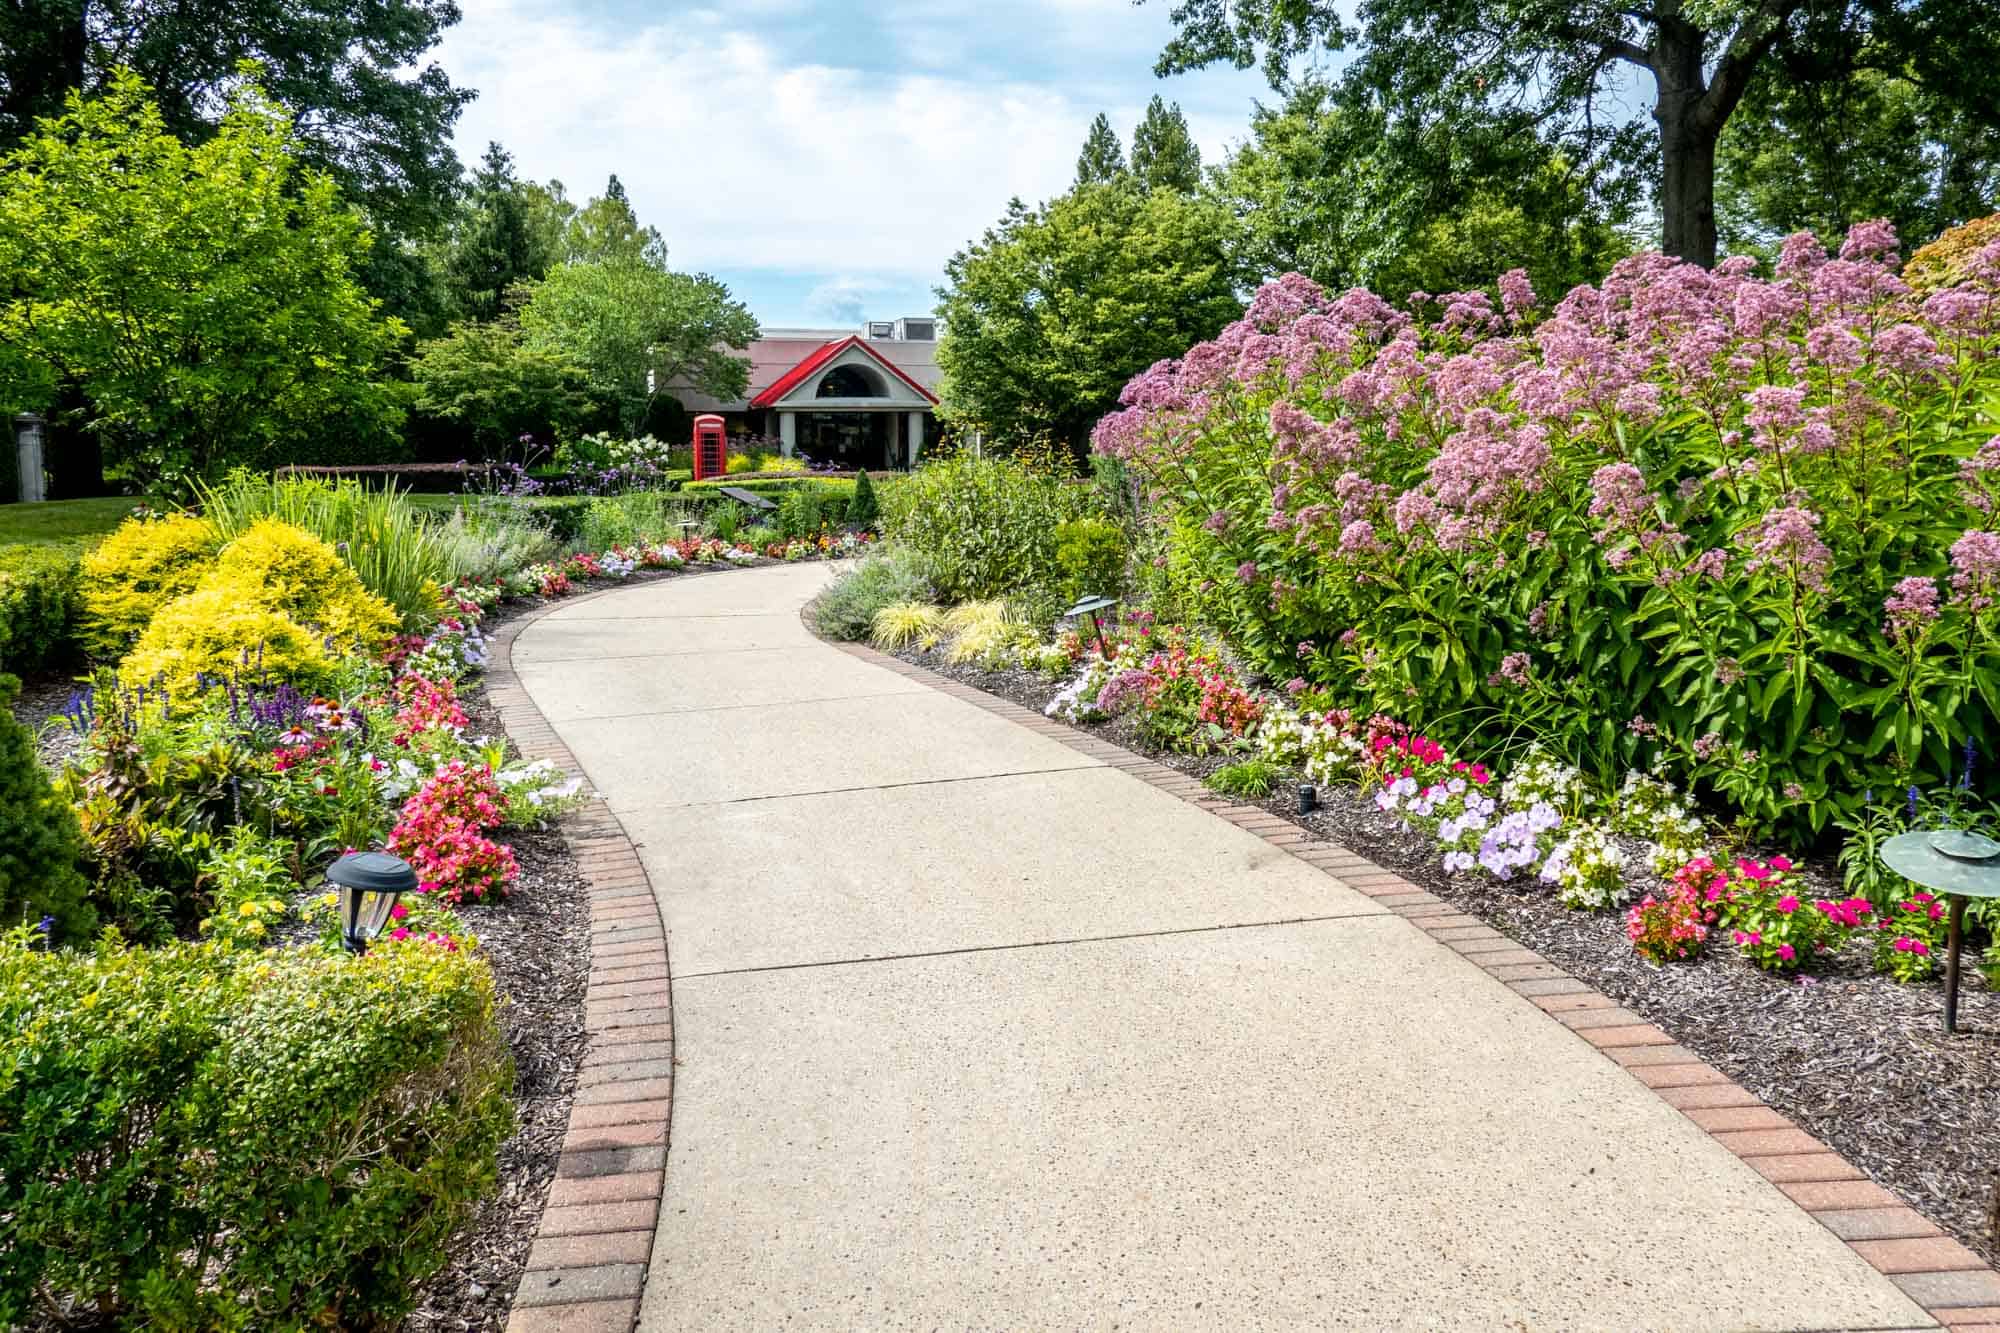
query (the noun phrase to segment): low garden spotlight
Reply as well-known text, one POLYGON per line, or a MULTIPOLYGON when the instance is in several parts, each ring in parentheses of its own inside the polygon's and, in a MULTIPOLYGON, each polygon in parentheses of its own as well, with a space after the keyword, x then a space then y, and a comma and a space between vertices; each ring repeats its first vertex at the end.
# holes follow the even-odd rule
POLYGON ((1967 898, 2000 898, 2000 843, 1975 832, 1950 831, 1910 832, 1891 838, 1882 847, 1880 858, 1887 867, 1909 881, 1946 896, 1949 910, 1944 1011, 1945 1033, 1955 1034, 1963 918, 1967 898))
POLYGON ((365 952, 368 942, 379 935, 389 922, 398 897, 417 888, 418 882, 415 872, 406 861, 384 852, 365 852, 344 856, 328 866, 327 880, 337 887, 343 944, 353 953, 365 952))
POLYGON ((1110 654, 1097 612, 1117 605, 1119 598, 1094 595, 1086 595, 1064 613, 1064 619, 1073 619, 1080 615, 1088 615, 1102 657, 1108 660, 1110 654))

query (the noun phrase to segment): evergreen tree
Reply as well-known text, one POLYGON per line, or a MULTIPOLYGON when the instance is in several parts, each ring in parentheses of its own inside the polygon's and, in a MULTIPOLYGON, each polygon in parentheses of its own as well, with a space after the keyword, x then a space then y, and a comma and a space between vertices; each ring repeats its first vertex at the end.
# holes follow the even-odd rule
POLYGON ((1120 142, 1106 115, 1100 111, 1093 121, 1077 161, 1077 182, 1081 184, 1095 182, 1109 182, 1125 174, 1126 167, 1120 142))
POLYGON ((566 237, 567 258, 573 262, 600 262, 610 260, 643 260, 664 269, 666 258, 666 245, 655 228, 641 226, 621 181, 614 173, 609 179, 604 196, 591 200, 569 220, 566 237))
POLYGON ((41 924, 50 942, 87 939, 96 929, 96 910, 87 902, 88 884, 79 869, 80 839, 77 822, 68 804, 57 796, 36 755, 33 733, 13 715, 12 706, 21 686, 17 677, 0 674, 0 929, 41 924))
POLYGON ((522 184, 514 177, 512 157, 497 143, 490 143, 476 173, 464 223, 453 241, 445 262, 446 281, 458 312, 466 318, 484 322, 499 317, 506 292, 517 283, 544 277, 552 258, 536 231, 522 184))
POLYGON ((863 529, 872 529, 879 520, 879 503, 869 475, 865 469, 858 472, 854 491, 845 514, 845 520, 848 526, 863 529))
POLYGON ((1201 180, 1201 158, 1199 148, 1193 141, 1183 114, 1177 103, 1169 104, 1156 94, 1151 99, 1143 118, 1135 130, 1131 158, 1131 170, 1147 188, 1165 188, 1189 194, 1199 188, 1201 180))

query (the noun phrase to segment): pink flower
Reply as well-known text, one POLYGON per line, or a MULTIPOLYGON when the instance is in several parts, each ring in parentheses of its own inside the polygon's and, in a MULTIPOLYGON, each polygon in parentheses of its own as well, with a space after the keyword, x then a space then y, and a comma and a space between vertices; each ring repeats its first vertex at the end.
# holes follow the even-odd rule
POLYGON ((1751 571, 1769 568, 1780 574, 1789 573, 1803 589, 1817 591, 1825 588, 1827 575, 1832 565, 1832 552, 1819 537, 1816 530, 1821 520, 1812 510, 1797 506, 1785 506, 1769 511, 1754 529, 1744 534, 1744 543, 1752 553, 1744 566, 1751 571))
POLYGON ((1885 613, 1884 634, 1898 642, 1908 642, 1920 634, 1925 626, 1938 618, 1940 593, 1935 580, 1921 577, 1905 577, 1897 582, 1893 593, 1883 603, 1885 613))
POLYGON ((1780 898, 1775 905, 1777 911, 1786 914, 1790 914, 1797 911, 1801 901, 1795 896, 1787 895, 1780 898))
POLYGON ((1776 952, 1780 958, 1786 961, 1792 961, 1796 956, 1796 952, 1793 946, 1789 944, 1780 944, 1776 952))

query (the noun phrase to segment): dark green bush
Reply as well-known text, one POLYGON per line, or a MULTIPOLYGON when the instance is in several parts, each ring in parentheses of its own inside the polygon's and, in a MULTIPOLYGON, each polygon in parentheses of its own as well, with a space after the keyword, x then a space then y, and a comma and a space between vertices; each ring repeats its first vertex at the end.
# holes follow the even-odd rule
POLYGON ((786 538, 816 538, 830 522, 836 522, 847 506, 833 503, 819 487, 793 488, 782 496, 776 516, 777 526, 786 538))
MULTIPOLYGON (((10 711, 21 684, 15 676, 0 674, 0 930, 50 919, 48 929, 56 940, 88 937, 96 928, 95 913, 87 902, 88 884, 80 869, 81 843, 77 821, 68 803, 58 796, 36 757, 32 734, 10 711)), ((0 1135, 6 1132, 6 1123, 0 1120, 0 1135)))
POLYGON ((873 529, 880 520, 880 507, 873 483, 867 472, 863 471, 857 475, 853 494, 846 509, 846 523, 852 528, 873 529))
POLYGON ((62 547, 38 546, 0 547, 0 668, 14 671, 33 670, 57 663, 75 650, 75 627, 80 611, 78 553, 62 547))
POLYGON ((908 549, 893 547, 866 555, 860 564, 834 582, 821 594, 814 611, 814 622, 820 633, 834 639, 857 640, 868 638, 876 612, 894 603, 930 600, 933 594, 920 557, 908 549))
POLYGON ((1056 529, 1056 563, 1061 574, 1060 593, 1062 600, 1071 605, 1086 595, 1121 596, 1128 549, 1124 533, 1116 523, 1097 517, 1084 517, 1063 522, 1056 529))
POLYGON ((33 1308, 83 1312, 130 1327, 249 1330, 390 1329, 411 1304, 416 1286, 445 1262, 448 1238, 495 1181, 495 1149, 511 1128, 511 1066, 497 1021, 491 973, 476 956, 419 943, 382 944, 363 959, 315 949, 239 954, 215 945, 46 953, 11 938, 0 948, 0 1170, 0 1324, 11 1326, 33 1308))
POLYGON ((1058 599, 1064 576, 1057 562, 1056 529, 1067 521, 1094 513, 1098 499, 1094 490, 1009 461, 960 455, 931 462, 911 476, 885 488, 882 502, 884 535, 912 548, 923 557, 941 596, 951 602, 1004 596, 1036 605, 1029 619, 1042 619, 1041 607, 1058 599))

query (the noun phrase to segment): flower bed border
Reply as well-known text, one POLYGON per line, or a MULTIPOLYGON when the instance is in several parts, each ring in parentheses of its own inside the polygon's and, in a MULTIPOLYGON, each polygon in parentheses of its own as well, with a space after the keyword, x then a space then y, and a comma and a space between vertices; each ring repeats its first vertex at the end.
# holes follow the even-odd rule
POLYGON ((860 644, 826 640, 842 651, 1048 737, 1222 818, 1382 905, 1439 944, 1478 966, 1608 1058, 1756 1171, 1946 1327, 1961 1333, 2000 1333, 2000 1272, 1834 1151, 1671 1038, 1667 1033, 1496 929, 1395 873, 1261 807, 1223 797, 1194 777, 994 694, 860 644))
MULTIPOLYGON (((591 961, 584 1006, 589 1045, 581 1064, 567 1131, 535 1240, 512 1300, 507 1333, 627 1333, 636 1325, 657 1227, 670 1131, 673 1073, 671 981, 663 921, 649 876, 622 824, 601 798, 560 821, 591 903, 591 961)), ((520 682, 510 652, 520 633, 550 613, 654 579, 637 579, 538 607, 512 618, 493 633, 483 685, 507 732, 525 757, 551 760, 573 774, 581 771, 573 755, 520 682)))

